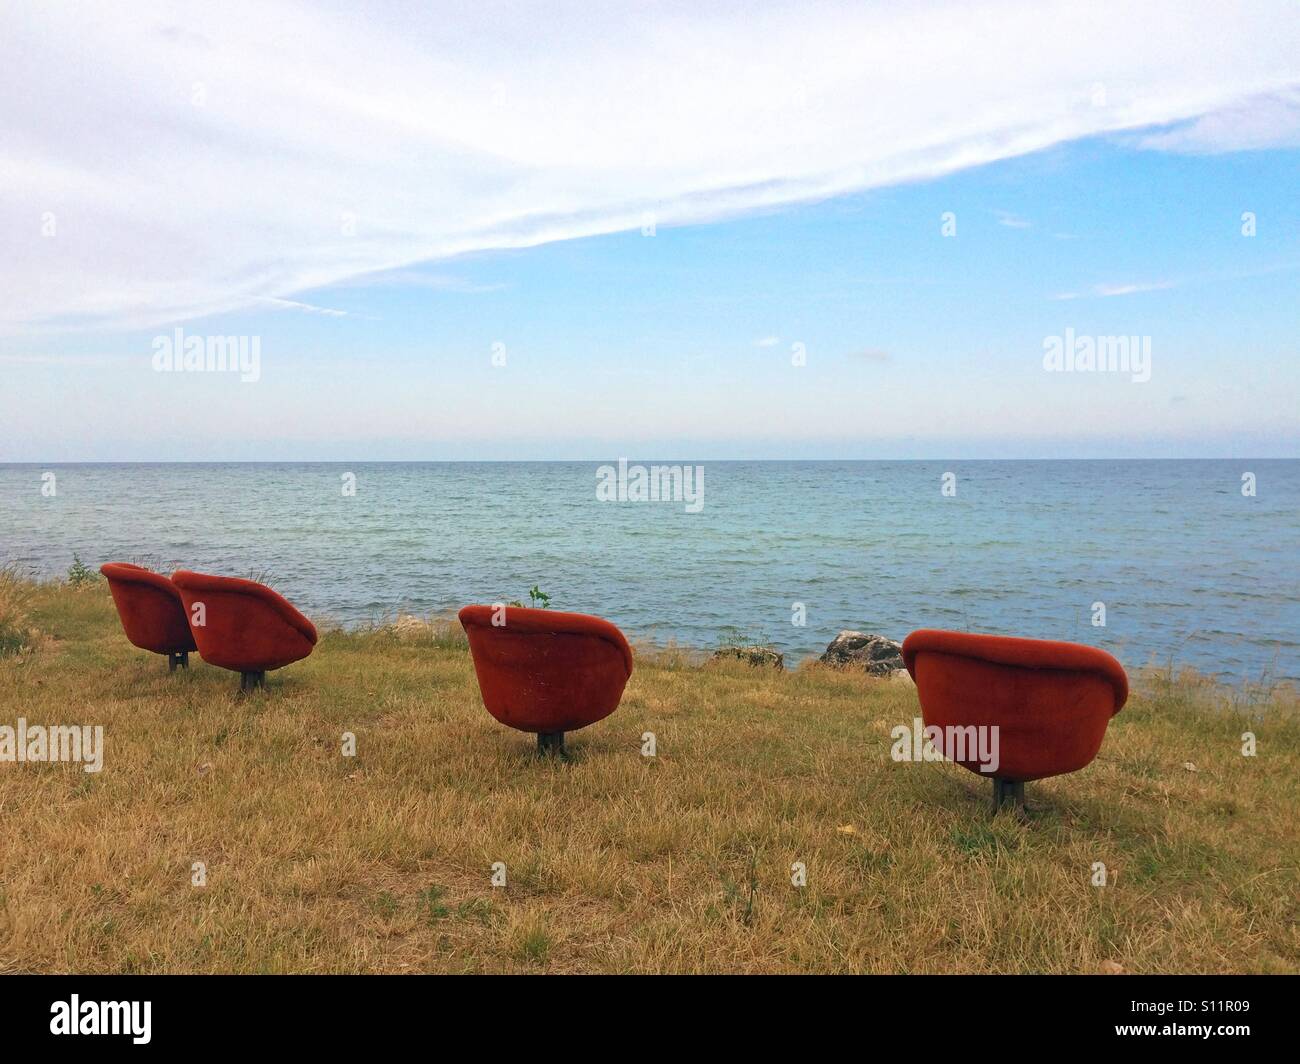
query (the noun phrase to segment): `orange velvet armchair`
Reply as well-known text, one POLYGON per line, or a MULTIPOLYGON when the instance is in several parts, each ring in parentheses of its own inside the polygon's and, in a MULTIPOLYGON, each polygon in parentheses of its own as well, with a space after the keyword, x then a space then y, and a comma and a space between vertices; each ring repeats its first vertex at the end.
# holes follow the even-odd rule
POLYGON ((266 586, 250 580, 209 575, 182 570, 173 574, 172 579, 180 593, 199 654, 206 662, 241 674, 241 690, 264 686, 266 672, 281 668, 310 655, 317 641, 317 632, 312 623, 284 598, 266 586))
POLYGON ((994 809, 1008 801, 1024 804, 1024 782, 1076 771, 1090 763, 1098 751, 1110 720, 1126 703, 1129 683, 1121 663, 1100 649, 1073 643, 923 629, 911 633, 902 644, 903 660, 916 685, 926 729, 939 728, 943 736, 943 754, 994 782, 994 809), (997 728, 998 764, 990 773, 966 738, 972 728, 997 728))
POLYGON ((196 648, 179 591, 168 578, 137 565, 126 563, 106 563, 99 569, 106 579, 127 639, 135 646, 168 657, 169 671, 174 671, 177 666, 188 668, 188 653, 196 648))
POLYGON ((538 751, 564 754, 564 733, 590 725, 610 715, 617 706, 633 667, 633 654, 621 630, 606 620, 588 615, 512 606, 470 605, 459 611, 459 618, 466 631, 483 700, 490 715, 511 728, 538 734, 538 751))

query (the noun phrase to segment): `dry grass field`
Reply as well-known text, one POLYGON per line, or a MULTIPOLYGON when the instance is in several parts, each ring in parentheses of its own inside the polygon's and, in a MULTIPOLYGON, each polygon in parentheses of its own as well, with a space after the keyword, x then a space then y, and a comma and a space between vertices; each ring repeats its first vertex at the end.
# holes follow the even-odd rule
POLYGON ((911 685, 807 667, 781 674, 736 663, 699 665, 673 654, 642 654, 618 712, 569 738, 571 761, 538 758, 530 737, 501 727, 483 710, 467 650, 453 629, 412 623, 357 633, 327 632, 310 659, 269 676, 267 690, 239 697, 237 676, 201 663, 169 676, 165 661, 128 645, 103 582, 80 588, 0 580, 0 724, 103 724, 103 771, 86 774, 78 764, 0 764, 0 972, 1300 972, 1300 713, 1293 693, 1226 690, 1192 678, 1143 677, 1090 768, 1029 786, 1030 815, 990 814, 990 785, 953 764, 893 762, 889 731, 919 713, 911 685), (1258 756, 1242 756, 1241 734, 1256 733, 1258 756), (642 756, 642 733, 655 733, 657 756, 642 756), (1094 862, 1106 864, 1107 886, 1092 886, 1094 862), (356 757, 342 756, 343 733, 356 735, 356 757), (807 886, 791 885, 794 863, 806 865, 807 886), (495 863, 505 863, 506 886, 491 885, 495 863), (206 885, 193 885, 195 862, 206 866, 206 885))

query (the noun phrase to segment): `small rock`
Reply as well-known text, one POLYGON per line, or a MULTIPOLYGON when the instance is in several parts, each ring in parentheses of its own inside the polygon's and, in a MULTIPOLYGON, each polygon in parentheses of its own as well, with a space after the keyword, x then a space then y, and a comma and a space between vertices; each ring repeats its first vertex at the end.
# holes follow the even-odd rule
POLYGON ((399 639, 418 638, 427 634, 431 627, 428 621, 418 616, 407 614, 400 614, 391 624, 389 628, 399 639))
POLYGON ((849 824, 842 825, 837 828, 837 832, 842 834, 851 835, 858 834, 855 825, 849 824))
POLYGON ((213 767, 211 763, 203 763, 197 766, 197 773, 201 776, 206 775, 213 767))
POLYGON ((1122 965, 1112 960, 1105 960, 1098 966, 1098 973, 1104 975, 1120 975, 1124 974, 1124 969, 1122 965))
POLYGON ((784 655, 773 647, 753 645, 751 646, 731 646, 718 649, 713 654, 713 660, 735 659, 757 667, 773 667, 780 671, 784 669, 784 655))
POLYGON ((1188 762, 1184 762, 1182 766, 1185 770, 1194 773, 1199 771, 1196 765, 1190 761, 1188 762))
POLYGON ((860 668, 872 676, 890 676, 899 670, 905 670, 901 652, 901 644, 879 635, 846 630, 838 634, 819 659, 823 664, 841 668, 860 668))

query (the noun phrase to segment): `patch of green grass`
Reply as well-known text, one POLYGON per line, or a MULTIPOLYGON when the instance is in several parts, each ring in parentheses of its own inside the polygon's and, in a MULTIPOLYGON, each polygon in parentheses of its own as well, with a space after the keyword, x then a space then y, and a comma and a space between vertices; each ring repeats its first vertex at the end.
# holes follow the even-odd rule
POLYGON ((553 947, 551 935, 543 925, 535 924, 524 929, 516 938, 514 952, 518 959, 534 965, 545 964, 553 947))
POLYGON ((495 909, 490 901, 480 898, 472 898, 458 904, 455 911, 455 916, 459 919, 475 921, 481 923, 485 923, 492 919, 495 913, 495 909))
POLYGON ((419 907, 425 912, 430 923, 447 918, 450 914, 448 909, 442 900, 446 892, 444 888, 432 884, 418 895, 419 907))
POLYGON ((962 853, 970 856, 994 853, 1001 847, 1001 841, 997 833, 987 824, 980 824, 963 828, 953 828, 952 839, 958 850, 962 853))

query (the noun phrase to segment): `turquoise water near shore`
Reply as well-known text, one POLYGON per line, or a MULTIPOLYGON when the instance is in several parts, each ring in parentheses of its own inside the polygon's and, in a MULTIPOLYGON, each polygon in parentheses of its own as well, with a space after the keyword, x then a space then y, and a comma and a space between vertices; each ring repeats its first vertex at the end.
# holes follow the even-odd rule
POLYGON ((552 596, 552 607, 607 616, 635 639, 707 648, 736 638, 773 643, 795 657, 820 652, 840 628, 874 631, 897 638, 923 625, 1075 640, 1111 649, 1129 666, 1187 664, 1229 679, 1300 679, 1300 460, 1074 461, 954 461, 702 462, 703 507, 692 514, 683 502, 603 502, 597 500, 598 462, 510 463, 297 463, 0 465, 0 559, 47 578, 65 573, 75 551, 88 566, 117 559, 237 575, 261 574, 310 615, 353 625, 402 611, 446 613, 468 602, 523 599, 534 583, 552 596), (1096 602, 1105 603, 1105 628, 1092 624, 1096 602), (1244 473, 1256 477, 1256 495, 1242 495, 1244 473), (945 473, 955 474, 956 494, 941 493, 945 473), (41 494, 47 472, 54 475, 55 495, 41 494), (347 473, 355 474, 356 494, 343 494, 347 473), (805 607, 806 625, 795 625, 797 602, 805 607))

